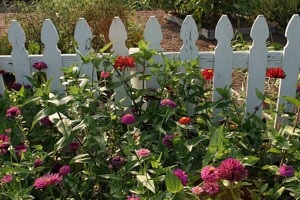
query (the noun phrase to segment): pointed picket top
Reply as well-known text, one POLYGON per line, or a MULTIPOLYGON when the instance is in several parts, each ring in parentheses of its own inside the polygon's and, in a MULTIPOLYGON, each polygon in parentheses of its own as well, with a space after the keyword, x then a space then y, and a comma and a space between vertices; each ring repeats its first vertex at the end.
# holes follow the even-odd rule
POLYGON ((31 70, 29 62, 29 57, 28 53, 25 48, 25 44, 26 40, 24 31, 20 25, 16 20, 12 20, 10 27, 8 31, 8 38, 13 48, 13 49, 11 53, 12 61, 14 70, 12 71, 16 72, 16 81, 19 83, 24 84, 28 84, 30 83, 26 77, 26 76, 31 77, 31 70))
POLYGON ((213 82, 214 88, 213 101, 217 101, 221 98, 220 94, 214 89, 219 88, 223 88, 227 87, 232 84, 231 83, 232 76, 233 58, 233 51, 231 45, 231 41, 233 37, 233 29, 231 23, 226 15, 222 15, 222 16, 218 22, 216 27, 215 36, 218 42, 216 48, 215 47, 214 60, 214 75, 213 82))
POLYGON ((41 34, 41 40, 44 44, 45 45, 50 46, 55 45, 53 46, 57 46, 57 43, 59 39, 58 33, 54 25, 50 19, 45 19, 45 20, 42 27, 41 34))
POLYGON ((114 53, 114 55, 120 55, 124 56, 128 55, 128 48, 126 47, 127 33, 126 29, 123 23, 119 17, 114 17, 109 30, 109 38, 112 43, 113 43, 112 50, 114 53))
POLYGON ((253 44, 250 49, 249 54, 248 80, 247 87, 247 92, 246 113, 255 113, 260 118, 262 111, 261 107, 257 107, 261 104, 261 100, 257 96, 256 89, 260 91, 260 93, 264 93, 265 77, 267 61, 268 50, 266 46, 266 41, 269 35, 268 25, 265 19, 261 14, 256 19, 252 27, 250 35, 253 41, 253 44), (259 110, 256 109, 259 108, 259 110))
MULTIPOLYGON (((282 99, 282 96, 286 96, 295 97, 296 95, 296 90, 295 85, 297 84, 300 65, 300 40, 299 36, 300 30, 300 20, 299 15, 295 14, 292 17, 287 26, 286 30, 285 35, 287 39, 287 43, 283 51, 283 63, 282 68, 286 74, 286 78, 281 80, 280 81, 279 89, 277 107, 277 111, 282 104, 286 105, 285 106, 285 112, 293 112, 294 106, 286 101, 282 99)), ((283 118, 281 120, 279 116, 276 116, 276 123, 281 122, 286 123, 284 122, 288 121, 283 118)))
POLYGON ((61 69, 62 67, 61 51, 58 49, 57 45, 59 38, 58 33, 54 25, 50 19, 45 19, 45 20, 42 27, 41 35, 41 39, 44 44, 45 47, 43 53, 43 59, 45 63, 46 63, 48 68, 45 70, 47 73, 47 79, 53 79, 51 87, 51 91, 57 91, 61 94, 63 92, 65 88, 61 85, 60 81, 60 77, 64 75, 61 69))
POLYGON ((265 46, 265 41, 268 39, 269 35, 269 30, 268 25, 264 16, 263 15, 259 15, 254 22, 253 25, 251 29, 250 36, 253 40, 254 44, 256 42, 261 43, 259 42, 264 42, 261 44, 265 46))
POLYGON ((76 25, 75 29, 74 38, 75 40, 78 44, 78 49, 80 53, 84 56, 85 56, 92 51, 91 43, 92 41, 93 35, 92 37, 92 32, 88 24, 84 18, 79 18, 79 20, 76 25))
POLYGON ((147 21, 146 26, 144 32, 144 38, 147 43, 149 43, 149 48, 155 50, 162 51, 162 49, 160 45, 161 39, 162 41, 163 36, 160 24, 159 23, 155 16, 150 16, 149 20, 147 21))
POLYGON ((231 40, 233 37, 233 28, 231 23, 229 19, 226 15, 222 15, 217 24, 215 32, 215 37, 218 41, 218 45, 220 43, 229 43, 230 45, 231 40))
POLYGON ((183 43, 183 45, 180 50, 180 59, 183 60, 192 60, 196 59, 199 55, 199 50, 197 46, 196 47, 196 42, 199 36, 199 34, 197 26, 192 16, 188 14, 182 24, 181 28, 180 37, 182 39, 183 43))
POLYGON ((24 48, 25 51, 25 47, 24 45, 26 41, 25 34, 22 27, 21 26, 16 20, 12 20, 10 27, 8 31, 8 37, 9 41, 13 47, 14 48, 24 48))

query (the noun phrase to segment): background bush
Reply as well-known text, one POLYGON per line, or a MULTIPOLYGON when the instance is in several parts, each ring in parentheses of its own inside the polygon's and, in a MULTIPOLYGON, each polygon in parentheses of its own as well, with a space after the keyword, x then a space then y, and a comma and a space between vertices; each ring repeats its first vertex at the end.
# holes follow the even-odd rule
MULTIPOLYGON (((14 6, 21 8, 20 12, 10 15, 9 19, 16 19, 22 26, 26 35, 27 40, 26 47, 39 45, 42 47, 42 43, 40 37, 43 20, 48 18, 51 19, 57 29, 59 36, 58 48, 64 53, 74 53, 76 43, 74 39, 74 32, 77 21, 81 17, 85 18, 91 28, 94 37, 92 42, 94 50, 98 50, 105 45, 106 41, 108 41, 108 32, 112 21, 115 16, 119 16, 125 25, 135 31, 134 33, 129 33, 128 44, 129 46, 133 46, 135 42, 140 39, 139 34, 135 33, 141 31, 141 27, 131 19, 131 14, 127 7, 122 0, 116 0, 112 1, 108 0, 58 0, 54 1, 50 0, 33 0, 30 4, 19 1, 14 2, 14 6)), ((8 54, 11 52, 0 52, 3 54, 8 54)), ((1 37, 7 37, 7 34, 1 37)), ((40 48, 39 54, 43 48, 40 48)), ((29 53, 37 53, 36 51, 29 53)), ((8 49, 7 47, 3 49, 8 49)))

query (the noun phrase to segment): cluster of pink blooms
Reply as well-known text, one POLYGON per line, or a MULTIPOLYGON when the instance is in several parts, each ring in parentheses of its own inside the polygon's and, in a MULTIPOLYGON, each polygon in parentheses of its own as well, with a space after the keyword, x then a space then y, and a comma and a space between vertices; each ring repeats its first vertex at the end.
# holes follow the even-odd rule
POLYGON ((133 114, 124 114, 121 118, 121 122, 122 124, 129 125, 135 123, 135 118, 133 114))
POLYGON ((188 182, 188 175, 183 170, 179 169, 175 169, 174 171, 173 169, 173 173, 180 179, 183 186, 186 186, 188 182))
POLYGON ((239 182, 243 180, 248 174, 248 172, 244 165, 238 160, 232 158, 228 158, 222 162, 220 166, 216 168, 212 166, 207 166, 202 169, 201 174, 201 178, 202 178, 204 182, 202 187, 197 186, 192 188, 191 190, 194 194, 199 195, 205 192, 210 195, 215 195, 219 190, 219 186, 217 181, 222 180, 226 180, 231 182, 232 183, 236 181, 239 182))
POLYGON ((36 189, 42 189, 48 186, 57 184, 61 184, 62 180, 62 176, 64 176, 68 174, 71 170, 70 166, 66 165, 60 168, 59 173, 49 174, 47 174, 36 179, 33 185, 36 189))
POLYGON ((169 106, 173 108, 175 108, 177 105, 175 102, 167 98, 165 98, 166 99, 162 99, 160 102, 160 105, 163 106, 169 106))
POLYGON ((7 153, 7 149, 9 146, 9 140, 10 142, 9 136, 8 136, 4 134, 0 134, 0 155, 6 154, 7 153))

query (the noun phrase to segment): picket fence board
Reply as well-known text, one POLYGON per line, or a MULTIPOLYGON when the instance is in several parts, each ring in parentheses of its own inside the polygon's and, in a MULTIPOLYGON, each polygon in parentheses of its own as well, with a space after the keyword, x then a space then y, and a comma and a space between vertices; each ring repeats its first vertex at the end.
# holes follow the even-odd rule
POLYGON ((8 38, 13 48, 11 55, 13 66, 13 70, 15 73, 16 81, 22 84, 29 84, 29 82, 26 76, 31 77, 31 69, 29 63, 29 56, 27 51, 25 48, 25 40, 26 42, 25 34, 22 28, 19 23, 15 20, 12 20, 11 25, 8 31, 8 38))
MULTIPOLYGON (((213 88, 222 88, 227 87, 232 84, 231 83, 232 76, 233 56, 233 50, 230 43, 233 37, 233 28, 231 24, 231 23, 226 15, 222 15, 222 16, 218 22, 216 28, 215 37, 218 41, 217 45, 215 49, 214 58, 214 69, 213 84, 213 88)), ((213 101, 217 101, 222 98, 220 94, 215 90, 213 93, 213 101)))
MULTIPOLYGON (((295 97, 296 93, 296 85, 298 81, 299 70, 300 64, 300 39, 299 35, 300 31, 300 19, 298 14, 294 14, 288 24, 286 30, 285 35, 287 39, 287 43, 283 51, 283 63, 282 67, 286 74, 286 78, 284 80, 280 80, 278 96, 277 107, 276 109, 279 110, 280 105, 285 104, 285 111, 289 112, 293 112, 294 106, 291 104, 289 104, 283 99, 279 97, 283 96, 288 96, 295 97)), ((280 122, 280 116, 276 116, 276 123, 280 122)))
POLYGON ((43 24, 41 34, 41 40, 44 44, 43 61, 47 64, 47 68, 45 70, 47 77, 52 78, 53 78, 51 86, 51 90, 53 91, 57 90, 60 94, 61 93, 65 90, 65 87, 61 85, 60 77, 63 76, 63 72, 60 70, 62 67, 62 61, 61 52, 58 48, 57 45, 59 38, 58 33, 54 25, 50 19, 46 19, 43 24))
POLYGON ((266 41, 269 36, 269 32, 268 25, 265 19, 261 14, 256 19, 252 27, 250 35, 253 41, 253 44, 250 49, 249 54, 248 80, 247 85, 252 87, 247 87, 246 102, 247 100, 246 109, 246 113, 252 113, 256 112, 256 116, 261 116, 262 110, 262 106, 258 107, 262 101, 256 96, 256 88, 260 93, 264 93, 265 77, 268 50, 266 46, 266 41))
MULTIPOLYGON (((199 34, 194 20, 191 16, 187 16, 182 25, 180 34, 183 44, 179 52, 163 52, 168 58, 184 60, 199 59, 199 74, 201 69, 214 69, 214 73, 213 88, 223 88, 232 84, 232 69, 248 69, 246 112, 252 113, 260 101, 256 98, 255 87, 262 92, 264 87, 265 69, 272 67, 282 67, 287 74, 286 79, 280 81, 277 108, 283 103, 286 105, 288 103, 282 100, 281 96, 295 96, 300 64, 300 19, 298 15, 293 15, 286 29, 285 35, 288 41, 283 51, 268 51, 266 47, 266 42, 269 32, 265 18, 262 15, 258 16, 252 27, 251 36, 253 44, 249 51, 233 51, 231 45, 231 41, 233 37, 233 31, 232 26, 227 16, 223 15, 220 19, 216 27, 216 33, 217 45, 214 51, 208 52, 199 51, 196 45, 196 41, 199 34)), ((59 89, 59 92, 64 92, 64 87, 58 88, 62 74, 61 68, 65 68, 74 63, 81 64, 80 56, 77 54, 62 54, 57 47, 57 43, 59 38, 55 27, 50 20, 45 20, 42 27, 41 38, 45 48, 42 55, 29 55, 24 46, 26 39, 23 29, 17 21, 13 20, 8 32, 8 38, 13 48, 11 55, 0 56, 0 69, 16 73, 16 81, 23 84, 28 84, 29 82, 25 76, 31 77, 33 72, 38 71, 31 66, 36 62, 46 62, 48 68, 43 70, 47 75, 48 78, 53 78, 52 90, 59 89)), ((129 50, 126 46, 127 34, 126 28, 118 16, 113 19, 109 32, 109 38, 112 43, 112 51, 114 55, 120 55, 125 56, 139 49, 133 49, 129 50)), ((84 56, 93 51, 91 44, 93 36, 90 28, 85 19, 80 18, 76 25, 74 37, 78 45, 78 52, 84 56)), ((144 35, 145 41, 149 43, 149 47, 159 51, 163 51, 160 45, 163 36, 160 25, 155 17, 151 16, 148 21, 145 28, 144 35)), ((82 67, 82 74, 86 74, 96 80, 97 75, 91 66, 82 67)), ((127 96, 125 91, 121 88, 116 88, 116 101, 121 100, 127 96)), ((156 88, 158 85, 154 77, 145 83, 147 88, 156 88)), ((141 87, 141 82, 134 80, 130 85, 137 88, 141 87)), ((4 90, 2 75, 0 75, 0 93, 3 94, 4 90)), ((221 98, 214 90, 213 97, 213 102, 221 98)), ((126 98, 123 105, 129 107, 132 103, 128 98, 126 98)), ((163 63, 161 56, 152 57, 159 63, 163 63)), ((293 106, 290 105, 285 107, 286 111, 293 111, 293 106)), ((256 114, 261 116, 261 109, 256 114)), ((148 69, 145 73, 151 73, 148 69)), ((130 75, 127 71, 125 75, 130 75)), ((116 80, 116 75, 112 78, 116 80)))

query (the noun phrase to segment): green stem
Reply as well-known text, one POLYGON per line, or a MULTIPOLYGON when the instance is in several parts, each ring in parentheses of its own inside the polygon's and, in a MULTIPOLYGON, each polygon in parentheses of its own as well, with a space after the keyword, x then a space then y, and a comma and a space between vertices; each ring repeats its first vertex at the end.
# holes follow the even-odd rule
POLYGON ((235 195, 233 189, 233 183, 230 183, 230 192, 233 200, 238 200, 238 199, 235 195))

